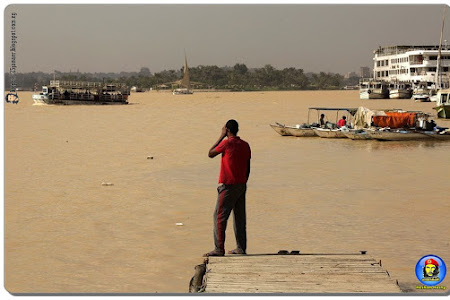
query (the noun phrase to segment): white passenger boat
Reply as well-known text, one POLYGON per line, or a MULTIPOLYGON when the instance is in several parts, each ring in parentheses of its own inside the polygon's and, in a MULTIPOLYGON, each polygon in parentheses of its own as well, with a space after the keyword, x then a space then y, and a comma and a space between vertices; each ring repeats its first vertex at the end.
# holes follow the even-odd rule
POLYGON ((41 92, 38 94, 34 94, 33 93, 32 98, 35 104, 47 104, 49 99, 48 87, 47 86, 43 86, 42 88, 42 92, 41 92))
POLYGON ((130 89, 123 83, 114 83, 108 84, 101 82, 73 81, 57 80, 51 80, 49 86, 43 86, 42 91, 38 94, 33 94, 32 98, 35 104, 68 105, 117 105, 128 104, 128 97, 130 94, 130 89))
POLYGON ((412 88, 410 83, 391 83, 389 86, 389 98, 392 99, 410 99, 412 95, 412 88))
POLYGON ((362 79, 359 86, 360 88, 360 99, 388 99, 389 97, 389 92, 387 83, 384 82, 371 79, 362 79))
POLYGON ((431 97, 436 94, 436 92, 435 87, 433 82, 420 82, 416 84, 415 84, 413 88, 412 98, 416 101, 425 102, 429 102, 431 101, 431 97))

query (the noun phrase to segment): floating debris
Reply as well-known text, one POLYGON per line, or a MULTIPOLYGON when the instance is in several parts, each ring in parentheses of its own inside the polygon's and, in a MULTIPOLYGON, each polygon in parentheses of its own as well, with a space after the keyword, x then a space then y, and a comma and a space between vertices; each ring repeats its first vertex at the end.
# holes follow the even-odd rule
POLYGON ((147 159, 154 159, 154 157, 152 156, 147 156, 147 159))
POLYGON ((184 224, 182 223, 176 223, 176 226, 184 226, 184 224))
POLYGON ((102 182, 102 186, 112 186, 115 184, 108 182, 102 182))

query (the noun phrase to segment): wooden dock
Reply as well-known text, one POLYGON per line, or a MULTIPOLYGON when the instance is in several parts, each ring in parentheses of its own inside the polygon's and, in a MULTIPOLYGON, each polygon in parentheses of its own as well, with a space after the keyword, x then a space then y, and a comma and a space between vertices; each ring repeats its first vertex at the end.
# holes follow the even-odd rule
POLYGON ((241 255, 218 257, 210 257, 206 260, 203 268, 206 272, 202 279, 202 287, 201 292, 208 293, 232 293, 236 294, 253 293, 379 293, 401 293, 401 289, 376 260, 368 255, 360 254, 300 254, 294 255, 290 254, 284 255, 268 254, 241 255))

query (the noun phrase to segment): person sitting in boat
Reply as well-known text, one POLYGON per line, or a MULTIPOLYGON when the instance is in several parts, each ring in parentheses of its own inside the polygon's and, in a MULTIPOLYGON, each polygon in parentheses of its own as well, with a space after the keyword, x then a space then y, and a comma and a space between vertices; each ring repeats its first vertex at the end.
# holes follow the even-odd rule
POLYGON ((343 116, 337 123, 337 127, 340 128, 344 126, 346 126, 346 116, 343 116))
POLYGON ((323 114, 320 115, 319 123, 321 128, 324 128, 325 126, 325 115, 323 114))

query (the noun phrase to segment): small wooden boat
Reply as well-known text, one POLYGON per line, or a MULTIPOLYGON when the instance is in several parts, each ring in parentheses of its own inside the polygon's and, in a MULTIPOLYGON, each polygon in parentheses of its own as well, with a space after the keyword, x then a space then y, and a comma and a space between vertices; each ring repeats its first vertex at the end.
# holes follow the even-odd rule
POLYGON ((283 136, 307 137, 312 137, 316 136, 315 132, 313 131, 313 127, 307 126, 298 125, 294 126, 288 126, 276 122, 275 124, 270 124, 271 127, 278 133, 283 136))
POLYGON ((311 109, 317 110, 318 114, 324 111, 331 111, 336 112, 336 117, 335 122, 337 123, 326 122, 323 127, 313 128, 316 135, 322 138, 347 138, 342 131, 343 129, 348 131, 347 125, 340 128, 341 129, 337 128, 338 119, 340 114, 345 114, 347 118, 347 124, 351 125, 350 119, 356 113, 357 109, 355 108, 309 108, 311 109))
POLYGON ((316 135, 322 138, 347 138, 347 137, 343 132, 341 129, 335 129, 319 128, 315 128, 313 129, 316 135))
POLYGON ((173 95, 186 95, 193 94, 193 90, 191 90, 191 83, 189 74, 189 70, 187 60, 186 53, 185 56, 184 74, 182 79, 175 82, 174 83, 179 86, 172 91, 173 95))
POLYGON ((292 134, 288 131, 288 127, 285 126, 285 125, 278 123, 274 124, 270 124, 270 125, 276 132, 282 136, 292 136, 292 134))
MULTIPOLYGON (((300 125, 288 126, 275 122, 275 124, 270 124, 271 127, 278 133, 283 136, 307 137, 311 137, 318 136, 316 129, 320 128, 320 114, 325 111, 331 111, 336 112, 336 123, 340 114, 347 114, 348 118, 352 115, 354 115, 357 110, 356 108, 335 108, 313 107, 308 108, 308 122, 300 125), (317 113, 317 117, 318 123, 310 123, 310 116, 312 111, 314 111, 317 113)), ((339 132, 337 132, 336 125, 335 123, 331 123, 327 121, 323 126, 327 128, 322 130, 330 131, 330 133, 323 132, 321 137, 337 137, 344 138, 345 136, 339 132)))

